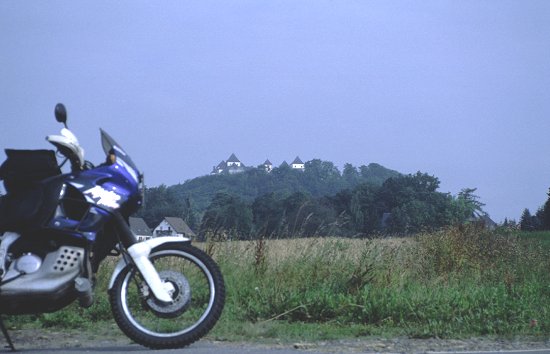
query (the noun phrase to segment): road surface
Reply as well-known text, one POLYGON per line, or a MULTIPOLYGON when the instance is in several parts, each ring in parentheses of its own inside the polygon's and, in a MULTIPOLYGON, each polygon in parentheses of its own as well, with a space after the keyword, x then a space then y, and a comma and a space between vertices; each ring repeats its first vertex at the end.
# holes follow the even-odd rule
MULTIPOLYGON (((550 354, 550 338, 521 338, 503 339, 475 338, 459 340, 425 339, 413 339, 404 337, 392 338, 363 338, 309 343, 305 342, 293 343, 262 343, 246 342, 242 343, 207 340, 202 340, 182 349, 153 351, 132 342, 118 331, 114 331, 110 328, 105 328, 104 334, 91 334, 86 332, 53 330, 22 330, 10 331, 15 347, 21 353, 44 353, 67 354, 95 353, 170 354, 176 353, 187 354, 316 354, 339 353, 412 353, 445 354, 455 353, 468 354, 550 354)), ((0 337, 0 353, 9 353, 10 349, 2 347, 7 343, 0 337)))

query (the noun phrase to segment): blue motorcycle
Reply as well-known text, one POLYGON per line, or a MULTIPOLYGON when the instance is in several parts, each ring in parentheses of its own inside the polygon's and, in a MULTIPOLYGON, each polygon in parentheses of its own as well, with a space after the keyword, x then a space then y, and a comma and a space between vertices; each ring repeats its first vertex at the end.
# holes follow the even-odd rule
MULTIPOLYGON (((108 285, 109 300, 115 321, 123 332, 137 343, 154 349, 183 347, 201 338, 215 325, 223 310, 225 299, 224 281, 218 266, 206 253, 191 245, 191 240, 183 237, 165 236, 139 242, 129 227, 128 219, 142 204, 143 176, 127 153, 111 136, 101 129, 101 143, 106 156, 105 161, 97 166, 84 159, 84 152, 75 135, 68 129, 66 108, 59 103, 55 108, 55 118, 64 125, 59 135, 47 136, 47 141, 54 145, 62 161, 59 165, 54 150, 6 150, 7 159, 0 168, 0 177, 4 182, 6 193, 0 199, 0 299, 0 314, 14 315, 43 313, 57 311, 78 300, 80 306, 89 307, 93 304, 95 279, 101 262, 109 256, 119 257, 108 285), (62 173, 61 169, 68 160, 70 164, 70 173, 62 173)), ((0 318, 0 327, 10 346, 14 348, 7 331, 0 318)))

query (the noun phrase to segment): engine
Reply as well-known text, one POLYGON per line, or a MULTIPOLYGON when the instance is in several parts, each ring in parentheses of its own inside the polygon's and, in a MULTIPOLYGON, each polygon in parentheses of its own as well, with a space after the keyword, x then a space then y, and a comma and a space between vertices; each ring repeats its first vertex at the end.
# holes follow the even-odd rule
POLYGON ((44 258, 29 252, 24 253, 11 262, 2 281, 0 289, 0 312, 11 314, 46 312, 54 311, 64 306, 75 299, 76 295, 75 286, 75 280, 81 273, 84 267, 85 252, 83 248, 71 246, 61 246, 56 250, 46 254, 44 258))

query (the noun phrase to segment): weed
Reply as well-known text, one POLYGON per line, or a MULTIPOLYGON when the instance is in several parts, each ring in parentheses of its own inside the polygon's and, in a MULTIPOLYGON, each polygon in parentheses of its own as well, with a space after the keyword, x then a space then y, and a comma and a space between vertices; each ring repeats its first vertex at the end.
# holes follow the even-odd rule
MULTIPOLYGON (((297 328, 323 328, 323 338, 332 338, 329 327, 341 336, 344 328, 354 328, 353 333, 398 333, 416 337, 458 337, 474 335, 550 335, 550 308, 547 303, 550 296, 550 244, 544 236, 528 237, 515 233, 492 232, 472 226, 451 229, 404 238, 351 239, 325 238, 262 239, 253 241, 216 241, 195 244, 210 251, 220 265, 226 282, 227 296, 225 309, 214 336, 223 338, 262 337, 285 337, 296 338, 297 328)), ((106 289, 115 261, 102 264, 96 288, 97 301, 90 309, 84 310, 72 305, 59 313, 36 316, 23 316, 18 321, 10 319, 10 324, 37 323, 45 326, 80 327, 110 318, 106 289)))

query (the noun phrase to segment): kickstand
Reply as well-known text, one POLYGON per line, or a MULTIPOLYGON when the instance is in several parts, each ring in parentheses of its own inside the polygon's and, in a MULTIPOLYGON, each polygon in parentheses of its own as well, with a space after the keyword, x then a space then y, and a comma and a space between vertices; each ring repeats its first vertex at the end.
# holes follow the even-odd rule
POLYGON ((0 328, 4 336, 8 343, 8 346, 5 346, 11 348, 12 351, 16 351, 16 350, 12 342, 6 327, 5 326, 1 317, 0 318, 0 328))

